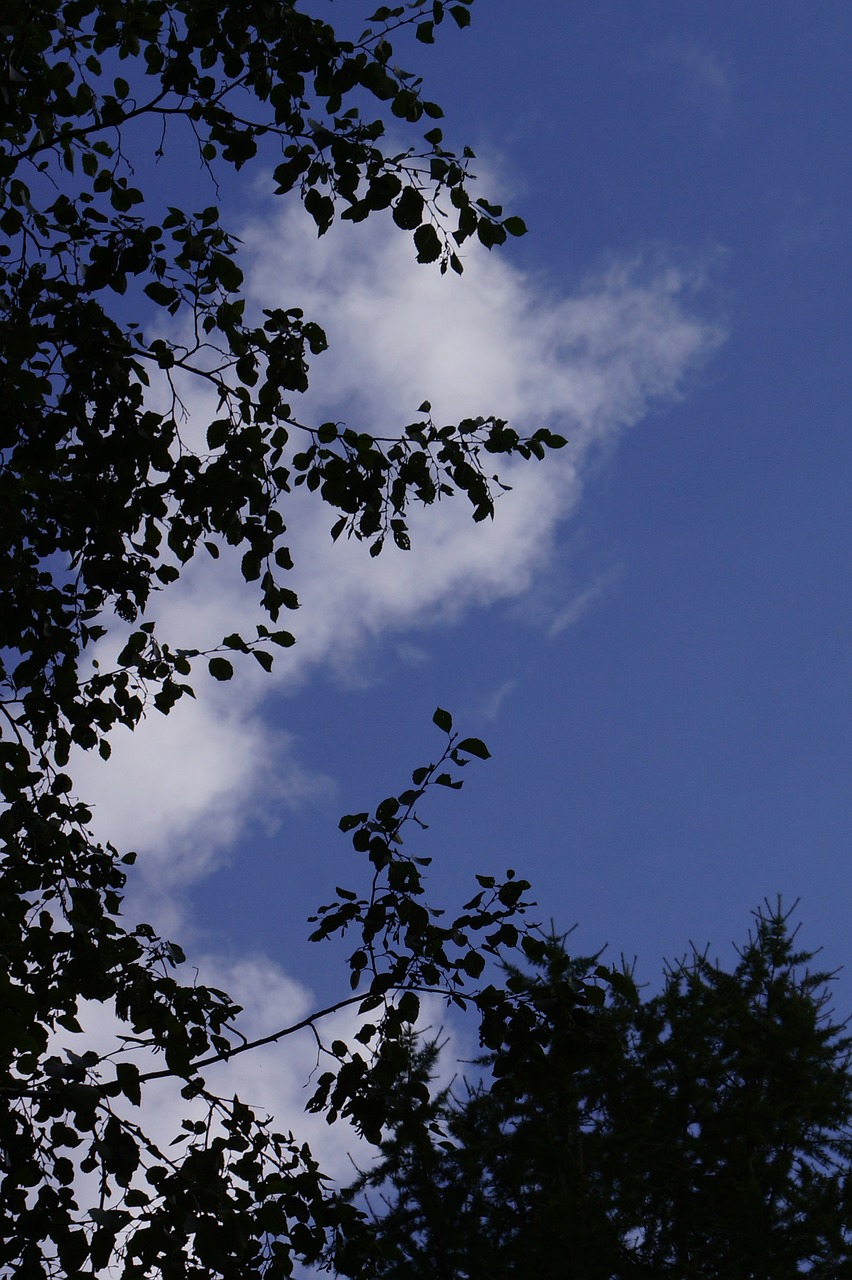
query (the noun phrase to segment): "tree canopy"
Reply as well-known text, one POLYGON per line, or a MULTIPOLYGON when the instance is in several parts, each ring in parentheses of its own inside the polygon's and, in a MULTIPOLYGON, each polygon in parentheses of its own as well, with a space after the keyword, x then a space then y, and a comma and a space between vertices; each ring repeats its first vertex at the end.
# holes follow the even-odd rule
MULTIPOLYGON (((411 33, 428 44, 443 21, 467 26, 470 0, 381 6, 352 40, 293 0, 8 0, 0 28, 0 390, 4 409, 0 431, 0 1057, 0 1268, 19 1277, 121 1275, 129 1278, 289 1275, 296 1263, 332 1257, 347 1275, 370 1267, 363 1217, 332 1190, 303 1143, 207 1085, 204 1068, 251 1049, 237 1027, 238 1008, 226 993, 180 978, 181 948, 120 913, 133 852, 98 842, 69 770, 73 749, 110 754, 110 734, 191 695, 193 664, 226 681, 246 653, 268 670, 276 647, 295 642, 281 617, 299 605, 286 583, 288 496, 300 485, 329 506, 331 533, 408 548, 408 507, 463 493, 476 521, 493 514, 492 454, 539 458, 565 441, 543 429, 524 439, 497 418, 438 423, 427 405, 400 407, 402 425, 396 438, 376 439, 360 423, 300 422, 292 407, 326 342, 320 323, 291 304, 253 314, 244 295, 237 238, 221 219, 216 185, 252 164, 269 176, 276 195, 302 204, 322 235, 336 218, 387 217, 389 234, 409 234, 417 261, 461 272, 463 247, 472 236, 488 248, 524 231, 523 222, 471 193, 470 152, 449 150, 419 78, 398 66, 392 42, 411 33), (268 616, 252 635, 226 635, 202 652, 158 633, 153 605, 199 551, 216 559, 229 547, 268 616), (180 1084, 188 1113, 173 1146, 158 1144, 146 1126, 145 1105, 164 1077, 180 1084), (191 208, 166 203, 156 166, 175 154, 198 165, 191 208), (120 1032, 108 1049, 65 1047, 85 1026, 86 1001, 115 1016, 120 1032), (192 383, 213 389, 215 416, 187 430, 181 397, 192 383), (388 123, 411 140, 402 150, 385 142, 388 123)), ((366 891, 344 889, 319 915, 315 937, 355 932, 345 1004, 373 1014, 352 1045, 316 1039, 324 1062, 312 1105, 377 1141, 404 1067, 401 1043, 425 988, 479 1008, 487 1044, 533 1026, 536 1010, 481 978, 489 956, 521 944, 526 885, 519 877, 483 878, 472 901, 445 925, 423 901, 422 869, 400 846, 400 831, 430 785, 460 786, 458 769, 487 749, 455 733, 448 712, 437 713, 446 748, 402 794, 343 822, 367 862, 366 891)))
MULTIPOLYGON (((676 1068, 711 1126, 723 1084, 676 1030, 716 1036, 725 1070, 754 1070, 769 1051, 787 1068, 753 1094, 785 1155, 754 1172, 742 1142, 721 1153, 742 1180, 775 1177, 783 1178, 762 1238, 782 1217, 797 1259, 813 1241, 811 1264, 846 1257, 840 1174, 848 1115, 836 1080, 847 1042, 819 1013, 819 981, 800 977, 779 926, 772 979, 748 988, 772 932, 767 921, 728 986, 700 961, 670 976, 665 999, 636 1007, 630 976, 597 961, 570 961, 536 926, 526 881, 513 871, 477 876, 468 901, 450 910, 427 897, 427 861, 402 844, 432 787, 461 787, 464 766, 489 754, 481 739, 460 734, 443 708, 433 717, 443 745, 399 793, 341 821, 365 870, 355 887, 339 886, 313 920, 315 942, 345 936, 350 949, 338 1001, 251 1043, 228 993, 182 977, 182 949, 121 910, 135 854, 94 837, 91 811, 72 778, 75 750, 110 755, 112 734, 191 696, 194 669, 226 682, 249 656, 269 671, 277 648, 295 643, 288 515, 297 487, 328 506, 330 535, 407 550, 409 509, 461 494, 476 522, 495 514, 494 457, 541 459, 565 440, 543 428, 525 437, 497 417, 435 422, 429 404, 401 407, 398 434, 380 439, 364 423, 302 421, 297 408, 327 342, 320 323, 291 300, 256 314, 245 295, 238 238, 220 209, 219 189, 243 169, 266 175, 275 196, 302 206, 322 236, 336 219, 383 218, 425 267, 461 272, 469 240, 491 248, 524 231, 523 221, 473 193, 472 152, 450 148, 419 78, 396 62, 400 42, 431 44, 440 26, 468 26, 472 1, 413 0, 377 9, 351 38, 293 0, 5 0, 0 31, 0 996, 0 1268, 5 1276, 199 1280, 288 1277, 297 1266, 323 1264, 352 1277, 418 1265, 434 1221, 424 1209, 403 1252, 394 1244, 398 1205, 378 1231, 363 1204, 331 1185, 302 1139, 211 1084, 208 1069, 312 1027, 320 1066, 309 1107, 386 1149, 386 1175, 403 1149, 434 1162, 434 1202, 476 1224, 484 1254, 510 1273, 519 1248, 553 1270, 554 1213, 620 1264, 686 1271, 688 1234, 677 1218, 680 1168, 659 1160, 647 1185, 616 1171, 610 1130, 637 1145, 636 1169, 668 1142, 692 1151, 690 1128, 663 1085, 676 1068), (219 636, 203 651, 157 629, 157 602, 197 555, 237 559, 265 614, 253 633, 219 636), (412 1062, 412 1033, 426 992, 470 1013, 500 1088, 476 1091, 464 1106, 430 1097, 427 1062, 412 1062), (546 1105, 549 1169, 559 1144, 596 1174, 590 1183, 560 1175, 545 1194, 534 1178, 546 1105), (179 1089, 185 1116, 167 1142, 148 1123, 166 1081, 179 1089), (172 159, 197 166, 190 204, 170 204, 160 177, 172 159), (791 1082, 802 1092, 822 1080, 808 1130, 785 1110, 791 1082), (501 1180, 527 1212, 492 1239, 501 1180), (347 1043, 325 1034, 325 1015, 351 1005, 361 1020, 347 1043), (213 391, 210 420, 186 422, 188 387, 213 391), (107 1049, 86 1034, 92 1006, 116 1023, 107 1049), (446 1198, 477 1172, 476 1211, 446 1198), (747 1025, 760 1052, 755 1060, 723 1033, 747 1025), (804 1204, 822 1196, 818 1225, 800 1229, 804 1204), (798 1026, 802 1072, 792 1073, 794 1027, 798 1026)), ((709 1218, 692 1217, 695 1239, 709 1240, 716 1214, 699 1142, 690 1170, 709 1218)))
MULTIPOLYGON (((487 1056, 485 1080, 436 1092, 428 1104, 430 1130, 401 1111, 383 1148, 384 1160, 367 1172, 352 1191, 369 1193, 384 1251, 380 1276, 464 1280, 536 1275, 546 1280, 626 1280, 630 1277, 710 1277, 769 1280, 848 1275, 852 1266, 852 1083, 849 1035, 830 1013, 828 975, 810 967, 815 954, 799 948, 781 906, 756 913, 754 928, 730 971, 699 953, 667 970, 660 992, 640 1002, 616 994, 599 1007, 578 1006, 576 992, 591 963, 567 956, 561 938, 550 938, 530 976, 514 978, 534 986, 548 1019, 549 1036, 531 1043, 523 1057, 500 1050, 487 1056)), ((411 1072, 426 1089, 437 1067, 437 1043, 412 1043, 411 1072)))

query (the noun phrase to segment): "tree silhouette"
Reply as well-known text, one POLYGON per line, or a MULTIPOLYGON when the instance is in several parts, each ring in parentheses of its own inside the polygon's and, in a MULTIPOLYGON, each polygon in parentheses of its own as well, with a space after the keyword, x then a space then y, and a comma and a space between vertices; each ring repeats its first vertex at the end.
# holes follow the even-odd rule
MULTIPOLYGON (((620 1280, 632 1277, 708 1277, 771 1280, 848 1275, 852 1269, 852 1086, 849 1037, 829 1012, 829 975, 809 968, 815 954, 798 948, 781 905, 756 913, 754 928, 730 972, 698 953, 667 971, 661 992, 639 1003, 617 993, 599 1008, 577 1003, 575 991, 595 962, 571 960, 557 937, 544 945, 531 979, 549 1010, 549 1036, 522 1055, 498 1051, 487 1058, 488 1077, 466 1090, 444 1090, 428 1103, 430 1130, 398 1118, 380 1164, 361 1177, 351 1194, 367 1191, 384 1254, 381 1276, 462 1278, 540 1276, 544 1280, 620 1280)), ((436 1068, 436 1046, 413 1047, 410 1069, 424 1091, 436 1068)))

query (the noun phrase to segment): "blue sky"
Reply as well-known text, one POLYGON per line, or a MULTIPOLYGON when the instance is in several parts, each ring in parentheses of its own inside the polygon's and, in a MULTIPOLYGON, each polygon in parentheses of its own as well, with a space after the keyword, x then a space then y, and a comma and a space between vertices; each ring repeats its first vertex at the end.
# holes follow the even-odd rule
MULTIPOLYGON (((461 412, 502 412, 520 426, 551 425, 571 437, 571 454, 522 474, 493 527, 473 541, 460 509, 421 521, 415 553, 375 561, 327 540, 327 518, 296 508, 297 581, 306 607, 291 620, 298 642, 267 683, 254 671, 120 745, 110 771, 87 775, 106 829, 143 850, 141 903, 222 973, 293 979, 324 998, 342 990, 339 954, 307 945, 305 917, 340 884, 359 885, 362 870, 336 825, 340 813, 373 806, 441 748, 430 718, 438 703, 491 746, 493 760, 471 766, 464 791, 434 797, 421 853, 433 855, 433 897, 457 903, 477 873, 513 867, 533 881, 542 919, 577 928, 576 948, 639 956, 638 977, 650 981, 693 940, 726 958, 764 896, 799 899, 804 942, 822 946, 828 967, 848 964, 852 795, 850 406, 850 152, 852 12, 847 2, 601 0, 584 5, 478 0, 470 29, 441 28, 436 45, 399 52, 446 110, 445 137, 476 150, 483 188, 526 218, 530 235, 491 257, 472 255, 460 282, 414 265, 405 235, 378 221, 316 243, 312 229, 270 203, 261 181, 222 193, 244 230, 253 298, 303 306, 330 330, 331 351, 316 362, 310 411, 378 424, 409 422, 422 398, 461 412)), ((164 609, 164 625, 211 629, 251 609, 236 583, 221 585, 203 565, 164 609)), ((852 967, 838 987, 838 1007, 852 1009, 852 967)))

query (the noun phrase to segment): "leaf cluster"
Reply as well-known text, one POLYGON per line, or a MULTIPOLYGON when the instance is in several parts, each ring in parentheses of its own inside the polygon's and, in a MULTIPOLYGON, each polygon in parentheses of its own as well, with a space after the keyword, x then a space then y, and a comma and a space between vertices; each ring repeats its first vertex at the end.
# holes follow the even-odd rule
MULTIPOLYGON (((337 900, 322 907, 315 918, 314 942, 355 931, 358 945, 348 958, 351 990, 361 992, 358 1011, 370 1019, 359 1028, 354 1049, 339 1042, 334 1049, 335 1066, 321 1076, 309 1108, 351 1117, 364 1137, 378 1143, 398 1103, 399 1077, 406 1069, 410 1034, 420 1015, 420 996, 439 995, 451 1006, 476 1015, 481 1046, 506 1055, 524 1054, 547 1034, 547 1023, 532 994, 522 983, 502 981, 503 968, 509 956, 536 957, 542 944, 537 923, 528 919, 530 885, 509 868, 503 879, 477 874, 477 891, 451 919, 428 902, 423 874, 430 861, 404 852, 405 827, 424 827, 416 809, 430 787, 461 788, 460 772, 472 758, 488 758, 487 746, 478 738, 458 738, 448 711, 437 708, 435 722, 448 738, 440 758, 413 771, 411 787, 382 801, 373 812, 344 816, 340 829, 350 833, 354 850, 367 857, 374 871, 368 895, 339 887, 337 900), (370 1065, 358 1046, 376 1046, 370 1065)), ((578 1005, 597 1001, 599 986, 592 981, 577 983, 575 998, 578 1005)), ((611 971, 600 965, 594 978, 611 982, 611 971)))

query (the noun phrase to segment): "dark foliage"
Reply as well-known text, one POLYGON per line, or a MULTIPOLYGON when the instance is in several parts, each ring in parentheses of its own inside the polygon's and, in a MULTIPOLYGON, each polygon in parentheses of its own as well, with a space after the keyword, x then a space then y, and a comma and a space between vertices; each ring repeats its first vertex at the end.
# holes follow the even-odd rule
MULTIPOLYGON (((757 913, 755 927, 731 973, 698 954, 667 972, 661 993, 641 1003, 617 995, 597 1009, 575 999, 590 965, 568 959, 558 938, 547 944, 531 984, 549 1020, 549 1035, 521 1056, 500 1050, 488 1058, 489 1079, 466 1091, 446 1089, 426 1105, 431 1131, 399 1114, 381 1164, 362 1179, 353 1192, 369 1191, 384 1252, 381 1277, 478 1280, 536 1276, 544 1280, 617 1280, 645 1277, 787 1280, 802 1276, 832 1278, 852 1275, 852 1084, 849 1037, 828 1011, 828 975, 809 969, 814 954, 798 950, 782 909, 757 913)), ((408 1067, 424 1092, 436 1066, 436 1047, 413 1048, 408 1067)))
MULTIPOLYGON (((182 951, 120 915, 131 854, 97 843, 68 769, 73 748, 110 753, 110 732, 190 696, 193 664, 202 659, 220 681, 249 652, 268 670, 276 647, 294 643, 279 619, 299 603, 286 584, 288 495, 301 484, 329 506, 332 533, 408 547, 407 509, 461 491, 478 521, 493 513, 491 454, 537 457, 565 442, 541 429, 526 440, 495 419, 436 425, 426 404, 395 439, 375 439, 357 424, 299 423, 290 408, 327 342, 318 323, 291 306, 251 315, 246 307, 236 238, 220 219, 216 184, 258 159, 280 196, 301 201, 322 235, 337 216, 357 222, 389 210, 389 233, 411 234, 417 260, 459 271, 461 246, 473 235, 488 248, 523 230, 522 222, 470 193, 469 154, 449 151, 418 79, 397 66, 391 41, 411 30, 427 44, 444 18, 466 27, 469 5, 414 2, 377 10, 358 40, 341 40, 326 22, 286 0, 4 0, 0 31, 0 842, 0 1274, 19 1277, 187 1277, 282 1276, 331 1252, 347 1275, 370 1268, 360 1216, 332 1192, 304 1145, 205 1083, 204 1067, 250 1049, 235 1030, 236 1007, 225 993, 179 979, 182 951), (215 558, 230 546, 269 617, 252 635, 229 634, 204 654, 156 633, 153 594, 173 583, 200 549, 215 558), (181 1088, 189 1114, 173 1145, 157 1146, 145 1124, 164 1076, 181 1088), (165 203, 156 165, 175 156, 197 166, 198 205, 187 209, 165 203), (108 1051, 62 1047, 80 1028, 84 1000, 115 1018, 122 1032, 108 1051), (183 427, 181 391, 193 384, 213 389, 218 407, 194 446, 183 427), (383 145, 386 119, 416 140, 400 153, 383 145), (97 662, 92 646, 111 637, 115 657, 97 662)), ((354 822, 356 847, 369 853, 374 877, 366 899, 351 891, 325 912, 318 934, 357 929, 348 1002, 377 1012, 356 1046, 318 1044, 330 1066, 313 1102, 376 1139, 423 983, 459 1000, 468 983, 497 1044, 496 1027, 532 1016, 492 987, 474 985, 487 955, 518 942, 525 882, 489 882, 448 932, 422 904, 421 874, 396 844, 424 789, 485 749, 475 739, 460 741, 442 712, 448 747, 438 764, 416 772, 413 790, 354 822)))

